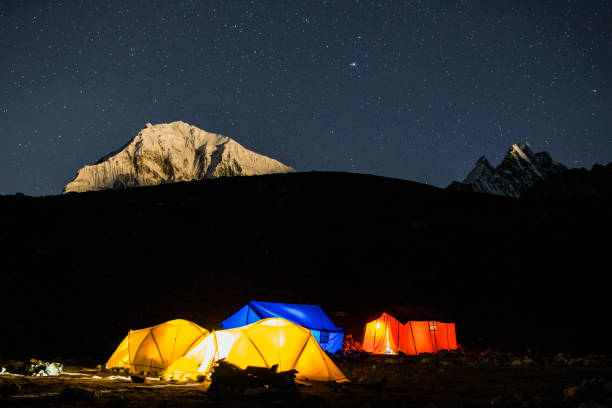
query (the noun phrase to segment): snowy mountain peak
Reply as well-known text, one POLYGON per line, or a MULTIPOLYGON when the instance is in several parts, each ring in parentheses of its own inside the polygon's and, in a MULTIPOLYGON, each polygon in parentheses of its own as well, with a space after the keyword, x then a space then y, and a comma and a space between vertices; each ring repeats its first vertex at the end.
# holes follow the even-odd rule
POLYGON ((522 160, 527 162, 531 162, 534 157, 530 144, 528 142, 524 142, 519 144, 513 144, 509 150, 506 156, 508 158, 514 159, 519 161, 522 160))
POLYGON ((568 169, 564 165, 553 161, 550 155, 546 151, 534 154, 528 141, 511 145, 501 164, 496 167, 492 167, 484 155, 479 158, 474 167, 462 183, 453 182, 448 188, 466 190, 518 197, 530 187, 540 180, 545 180, 552 175, 568 169))
POLYGON ((182 121, 153 125, 149 123, 134 138, 121 148, 102 157, 96 164, 80 169, 75 179, 64 187, 64 193, 152 185, 230 176, 254 175, 276 173, 293 172, 293 169, 275 160, 248 150, 229 137, 207 132, 182 121))

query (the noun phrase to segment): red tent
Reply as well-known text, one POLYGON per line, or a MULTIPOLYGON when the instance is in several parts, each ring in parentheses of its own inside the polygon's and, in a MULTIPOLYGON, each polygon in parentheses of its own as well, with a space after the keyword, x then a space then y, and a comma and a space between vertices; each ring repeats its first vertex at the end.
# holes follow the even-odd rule
POLYGON ((363 343, 363 350, 369 352, 377 354, 396 354, 400 351, 406 354, 432 353, 441 350, 453 350, 458 348, 456 339, 455 324, 447 317, 433 310, 416 306, 395 306, 377 315, 370 321, 366 325, 363 343))

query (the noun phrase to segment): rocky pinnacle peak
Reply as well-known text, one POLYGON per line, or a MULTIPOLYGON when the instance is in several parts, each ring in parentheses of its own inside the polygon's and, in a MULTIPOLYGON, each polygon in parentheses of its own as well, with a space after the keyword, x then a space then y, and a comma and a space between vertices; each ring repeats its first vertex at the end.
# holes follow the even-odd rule
MULTIPOLYGON (((469 189, 473 191, 518 197, 538 181, 545 180, 552 175, 567 169, 564 165, 553 161, 549 154, 545 152, 534 154, 529 143, 525 142, 514 144, 509 148, 505 157, 497 167, 492 167, 483 155, 479 158, 475 166, 460 185, 462 189, 469 189)), ((456 182, 453 187, 457 188, 456 182)))
POLYGON ((525 141, 517 144, 513 144, 509 150, 506 156, 507 157, 519 160, 521 159, 526 161, 530 161, 533 159, 534 155, 532 151, 529 143, 525 141))
POLYGON ((486 166, 490 166, 490 164, 487 158, 483 155, 484 156, 480 156, 476 163, 476 166, 484 165, 486 166))

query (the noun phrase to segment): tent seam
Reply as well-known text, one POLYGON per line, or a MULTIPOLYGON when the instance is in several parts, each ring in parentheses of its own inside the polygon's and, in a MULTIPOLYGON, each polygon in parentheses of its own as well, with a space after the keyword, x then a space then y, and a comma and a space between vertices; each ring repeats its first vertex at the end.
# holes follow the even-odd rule
MULTIPOLYGON (((205 336, 205 334, 204 332, 200 331, 200 335, 192 342, 186 350, 185 354, 192 350, 190 349, 201 339, 205 336)), ((206 334, 210 334, 210 332, 206 333, 206 334)))
POLYGON ((247 335, 246 331, 242 333, 244 334, 242 335, 246 336, 246 337, 256 350, 264 362, 267 368, 271 368, 263 355, 259 349, 255 344, 248 334, 247 335))
MULTIPOLYGON (((138 346, 134 354, 134 357, 135 359, 142 346, 144 342, 149 335, 151 335, 151 330, 149 330, 149 332, 143 339, 138 346)), ((131 354, 129 357, 130 362, 130 366, 135 366, 138 365, 132 362, 131 354)), ((128 338, 128 347, 130 342, 128 338)), ((128 348, 128 353, 129 353, 129 349, 128 348)), ((140 365, 142 364, 137 364, 140 365)))
MULTIPOLYGON (((151 332, 151 336, 157 349, 162 365, 162 366, 165 365, 164 359, 161 352, 160 348, 156 340, 153 330, 151 332)), ((160 367, 156 367, 156 368, 160 368, 161 369, 160 367)))
POLYGON ((306 340, 300 351, 297 356, 291 367, 291 369, 295 369, 295 367, 307 345, 309 338, 309 336, 312 336, 312 335, 309 330, 309 335, 306 339, 306 340))
POLYGON ((410 321, 408 321, 409 327, 411 332, 411 336, 413 341, 413 343, 415 350, 415 354, 418 355, 418 349, 417 351, 416 341, 414 336, 414 332, 412 326, 412 322, 410 321))

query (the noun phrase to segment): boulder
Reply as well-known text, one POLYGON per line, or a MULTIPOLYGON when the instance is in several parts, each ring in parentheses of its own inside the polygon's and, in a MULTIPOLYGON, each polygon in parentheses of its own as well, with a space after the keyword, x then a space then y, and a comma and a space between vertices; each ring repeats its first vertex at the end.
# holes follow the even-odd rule
POLYGON ((56 362, 45 362, 40 360, 34 359, 30 359, 29 364, 29 368, 27 374, 33 376, 59 376, 61 373, 63 368, 63 364, 56 362))
POLYGON ((587 389, 585 385, 581 384, 576 386, 565 388, 563 391, 563 395, 566 397, 571 398, 575 398, 585 393, 587 389))
POLYGON ((0 379, 0 396, 10 396, 18 394, 21 390, 21 386, 15 382, 10 379, 0 379))
POLYGON ((241 394, 247 396, 254 396, 273 393, 293 393, 297 391, 297 387, 295 381, 295 376, 296 370, 290 370, 282 372, 277 372, 278 366, 275 365, 270 368, 250 366, 243 370, 232 364, 220 361, 217 367, 215 367, 211 376, 211 384, 207 392, 226 394, 224 393, 241 394))
POLYGON ((90 401, 98 399, 100 396, 100 391, 87 388, 83 387, 79 387, 67 386, 60 394, 60 398, 69 401, 90 401))

